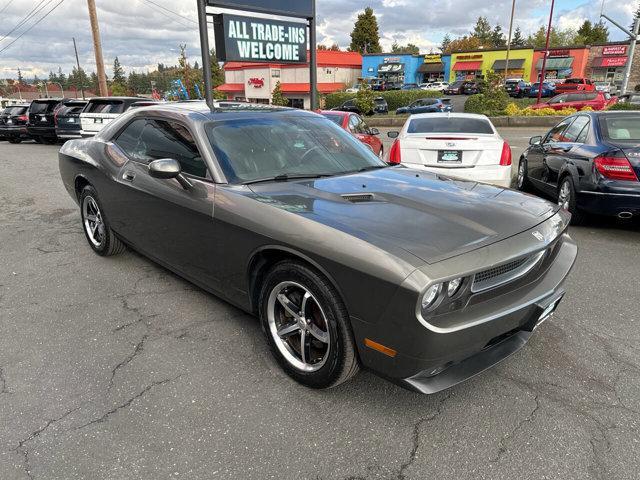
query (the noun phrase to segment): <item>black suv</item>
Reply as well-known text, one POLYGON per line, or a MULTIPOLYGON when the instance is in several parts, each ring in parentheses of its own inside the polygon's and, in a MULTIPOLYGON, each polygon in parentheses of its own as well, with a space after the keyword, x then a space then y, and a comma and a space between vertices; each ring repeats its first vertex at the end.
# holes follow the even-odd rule
POLYGON ((339 106, 330 110, 350 112, 360 115, 387 114, 389 110, 388 105, 386 101, 383 97, 376 97, 374 100, 374 110, 365 113, 360 111, 356 104, 355 99, 351 99, 346 101, 339 106))
POLYGON ((5 139, 12 143, 20 143, 21 141, 29 138, 27 131, 27 123, 28 119, 27 112, 30 106, 25 104, 26 105, 16 105, 8 107, 4 110, 0 116, 0 139, 5 139))
POLYGON ((87 103, 87 101, 81 100, 70 100, 64 102, 62 106, 57 110, 54 116, 55 130, 56 136, 60 139, 65 139, 82 138, 81 133, 80 115, 87 103))
POLYGON ((37 99, 32 102, 28 112, 28 121, 27 130, 30 136, 38 143, 54 143, 57 139, 55 127, 55 113, 63 104, 63 99, 37 99))

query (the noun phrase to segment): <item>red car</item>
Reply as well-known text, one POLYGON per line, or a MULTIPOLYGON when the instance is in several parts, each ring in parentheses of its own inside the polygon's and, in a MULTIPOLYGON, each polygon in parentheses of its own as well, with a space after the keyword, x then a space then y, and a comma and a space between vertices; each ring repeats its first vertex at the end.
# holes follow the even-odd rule
POLYGON ((363 143, 370 147, 375 154, 380 158, 384 157, 383 145, 380 139, 377 137, 380 133, 378 129, 368 127, 360 115, 354 113, 330 110, 332 111, 317 111, 319 113, 349 132, 363 143))
POLYGON ((591 80, 584 78, 570 78, 561 83, 556 83, 556 94, 564 93, 580 91, 589 92, 596 90, 595 85, 591 80))
POLYGON ((546 102, 542 102, 531 106, 532 109, 551 108, 557 110, 568 108, 573 108, 580 110, 586 107, 590 107, 594 110, 603 110, 607 107, 617 102, 617 99, 606 93, 593 91, 594 92, 574 93, 565 93, 557 95, 546 102))

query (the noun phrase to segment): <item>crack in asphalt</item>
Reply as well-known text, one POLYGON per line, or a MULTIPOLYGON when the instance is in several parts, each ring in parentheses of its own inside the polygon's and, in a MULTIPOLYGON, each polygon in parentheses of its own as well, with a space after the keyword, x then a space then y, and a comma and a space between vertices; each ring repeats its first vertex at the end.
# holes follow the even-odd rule
POLYGON ((109 380, 109 384, 107 390, 108 392, 112 389, 114 385, 115 377, 119 369, 126 367, 130 362, 134 360, 136 356, 143 352, 145 343, 149 337, 146 333, 141 339, 134 347, 133 352, 126 357, 111 370, 111 376, 109 380))
POLYGON ((0 366, 0 394, 9 394, 13 393, 8 389, 6 382, 6 380, 4 374, 4 368, 0 366))
POLYGON ((80 409, 82 407, 76 407, 75 409, 69 410, 59 417, 47 421, 45 425, 31 433, 27 438, 19 441, 17 446, 11 450, 23 456, 23 468, 28 478, 33 479, 32 469, 29 457, 29 451, 26 447, 26 444, 37 438, 52 425, 62 420, 72 413, 80 409))
POLYGON ((70 429, 74 431, 80 430, 92 425, 105 422, 114 414, 121 410, 129 407, 137 400, 156 387, 161 386, 176 380, 183 375, 177 375, 175 377, 154 382, 148 385, 138 393, 132 397, 108 411, 98 418, 76 427, 70 429))
POLYGON ((508 450, 506 444, 509 440, 513 438, 518 431, 527 423, 531 423, 533 420, 533 418, 541 407, 538 394, 534 396, 535 406, 533 409, 526 417, 519 421, 517 425, 509 432, 503 436, 500 440, 497 454, 495 458, 489 460, 489 463, 495 463, 499 461, 502 457, 508 450))

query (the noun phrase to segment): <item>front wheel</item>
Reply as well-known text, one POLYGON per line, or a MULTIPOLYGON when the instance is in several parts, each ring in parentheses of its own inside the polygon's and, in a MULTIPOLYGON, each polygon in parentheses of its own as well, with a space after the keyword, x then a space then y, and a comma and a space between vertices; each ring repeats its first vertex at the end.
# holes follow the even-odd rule
POLYGON ((13 144, 17 144, 21 143, 22 139, 14 137, 8 139, 9 143, 13 144))
POLYGON ((295 261, 284 261, 275 265, 268 274, 261 289, 259 305, 261 323, 273 355, 286 373, 299 383, 312 388, 329 388, 345 382, 358 372, 359 368, 348 315, 345 307, 338 294, 328 280, 316 271, 302 263, 295 261))
POLYGON ((579 225, 583 223, 585 219, 585 214, 578 210, 576 199, 577 199, 574 185, 571 177, 567 176, 561 181, 558 191, 558 195, 557 202, 560 207, 572 213, 571 224, 575 225, 579 225))
POLYGON ((83 229, 88 242, 90 246, 98 255, 105 256, 110 256, 122 253, 125 249, 124 244, 119 240, 111 229, 102 209, 96 190, 92 186, 88 185, 82 191, 80 198, 81 214, 83 229))
POLYGON ((519 163, 516 184, 518 190, 526 192, 530 191, 530 183, 528 177, 527 161, 523 158, 521 158, 519 163))

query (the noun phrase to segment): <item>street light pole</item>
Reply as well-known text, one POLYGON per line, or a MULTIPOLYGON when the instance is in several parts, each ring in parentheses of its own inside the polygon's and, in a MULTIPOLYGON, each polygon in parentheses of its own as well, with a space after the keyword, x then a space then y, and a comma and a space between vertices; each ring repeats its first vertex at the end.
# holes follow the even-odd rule
POLYGON ((91 27, 94 46, 94 50, 100 95, 104 97, 108 96, 108 89, 102 51, 100 31, 99 28, 96 7, 95 0, 87 0, 89 12, 89 16, 91 27))
POLYGON ((507 47, 505 67, 504 74, 504 80, 506 81, 508 75, 508 71, 510 55, 511 44, 512 38, 512 34, 514 18, 516 0, 513 0, 512 5, 510 21, 508 38, 507 47))
POLYGON ((623 82, 621 88, 622 94, 625 94, 628 87, 628 82, 629 82, 636 45, 640 31, 640 17, 636 19, 632 33, 618 23, 603 13, 600 16, 608 20, 629 36, 630 40, 627 64, 625 68, 623 82))
MULTIPOLYGON (((80 75, 81 68, 80 66, 77 48, 76 42, 74 36, 73 38, 73 42, 76 60, 77 68, 78 75, 80 75)), ((84 88, 83 87, 83 83, 81 80, 80 90, 81 88, 82 99, 85 100, 84 88)), ((76 92, 76 99, 77 97, 77 90, 76 92)))
POLYGON ((546 62, 549 52, 550 34, 551 32, 553 15, 555 0, 551 0, 551 7, 545 45, 545 49, 543 58, 542 69, 540 73, 539 84, 537 99, 536 103, 539 104, 541 100, 542 90, 544 80, 545 76, 546 62))
POLYGON ((59 82, 47 82, 49 83, 60 86, 61 92, 61 97, 64 98, 64 92, 62 84, 59 82))

